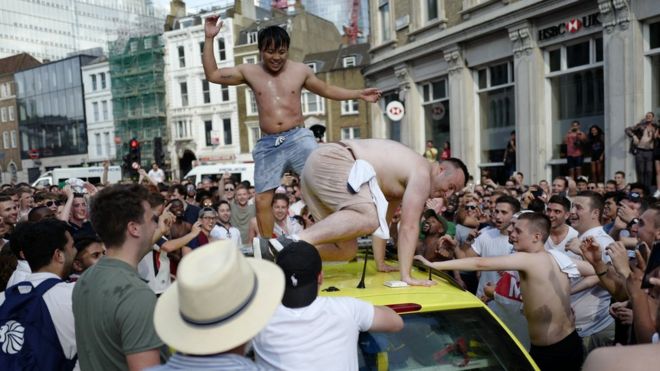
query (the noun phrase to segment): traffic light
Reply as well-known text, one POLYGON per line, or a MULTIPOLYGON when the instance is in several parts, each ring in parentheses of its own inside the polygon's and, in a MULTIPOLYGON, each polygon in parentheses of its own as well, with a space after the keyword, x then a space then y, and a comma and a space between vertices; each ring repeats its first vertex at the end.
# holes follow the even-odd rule
POLYGON ((131 165, 131 167, 133 163, 137 163, 139 166, 141 163, 141 153, 140 142, 135 138, 134 138, 130 140, 129 145, 129 154, 131 165))

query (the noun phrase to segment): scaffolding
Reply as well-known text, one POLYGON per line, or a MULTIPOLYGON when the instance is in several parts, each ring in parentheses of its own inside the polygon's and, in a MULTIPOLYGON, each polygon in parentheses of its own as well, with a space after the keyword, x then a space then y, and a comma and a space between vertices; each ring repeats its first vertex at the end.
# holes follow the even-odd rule
POLYGON ((129 143, 132 138, 136 138, 140 143, 142 165, 150 165, 154 160, 154 139, 161 136, 164 147, 167 143, 166 116, 163 46, 160 35, 146 35, 121 39, 109 44, 109 67, 112 80, 113 110, 116 129, 116 136, 120 141, 117 146, 117 158, 120 162, 124 156, 129 153, 129 143))

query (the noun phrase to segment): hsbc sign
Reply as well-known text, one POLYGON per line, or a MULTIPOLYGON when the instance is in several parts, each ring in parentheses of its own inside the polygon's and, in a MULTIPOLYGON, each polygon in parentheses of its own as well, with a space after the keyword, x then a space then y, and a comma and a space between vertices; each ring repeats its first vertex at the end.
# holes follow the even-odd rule
POLYGON ((595 14, 588 15, 578 18, 573 18, 559 24, 542 29, 538 31, 538 41, 542 41, 550 39, 569 33, 577 33, 582 29, 601 25, 599 17, 599 13, 593 13, 595 14))

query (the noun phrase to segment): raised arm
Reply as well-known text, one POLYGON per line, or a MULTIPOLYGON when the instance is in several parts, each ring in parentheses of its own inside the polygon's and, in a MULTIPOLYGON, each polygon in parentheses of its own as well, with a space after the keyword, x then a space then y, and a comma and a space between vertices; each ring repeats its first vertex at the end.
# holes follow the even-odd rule
POLYGON ((427 266, 439 270, 485 271, 503 271, 510 270, 527 271, 532 264, 533 254, 519 252, 509 255, 494 257, 484 257, 468 258, 437 262, 431 262, 420 255, 414 256, 415 259, 420 261, 427 266))
POLYGON ((361 99, 368 102, 375 102, 380 98, 381 92, 375 88, 368 88, 360 90, 352 90, 328 84, 316 77, 312 70, 308 68, 307 75, 304 85, 306 89, 314 93, 323 97, 335 100, 342 100, 361 99))
POLYGON ((213 41, 215 37, 219 32, 222 27, 222 20, 219 21, 219 16, 208 16, 205 21, 205 40, 202 59, 205 74, 207 81, 219 84, 228 85, 239 85, 246 82, 241 70, 241 66, 223 68, 219 68, 218 69, 213 50, 213 41))

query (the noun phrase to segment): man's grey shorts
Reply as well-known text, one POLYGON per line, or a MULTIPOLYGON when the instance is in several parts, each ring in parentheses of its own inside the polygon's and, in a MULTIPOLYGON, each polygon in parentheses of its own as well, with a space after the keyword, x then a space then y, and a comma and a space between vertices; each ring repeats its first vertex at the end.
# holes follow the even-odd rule
POLYGON ((319 146, 313 134, 309 129, 303 128, 294 128, 287 131, 275 134, 268 134, 261 137, 253 150, 252 155, 255 162, 255 173, 254 180, 256 193, 260 193, 274 189, 281 185, 281 179, 285 171, 290 170, 295 172, 301 174, 306 161, 312 151, 319 146))

